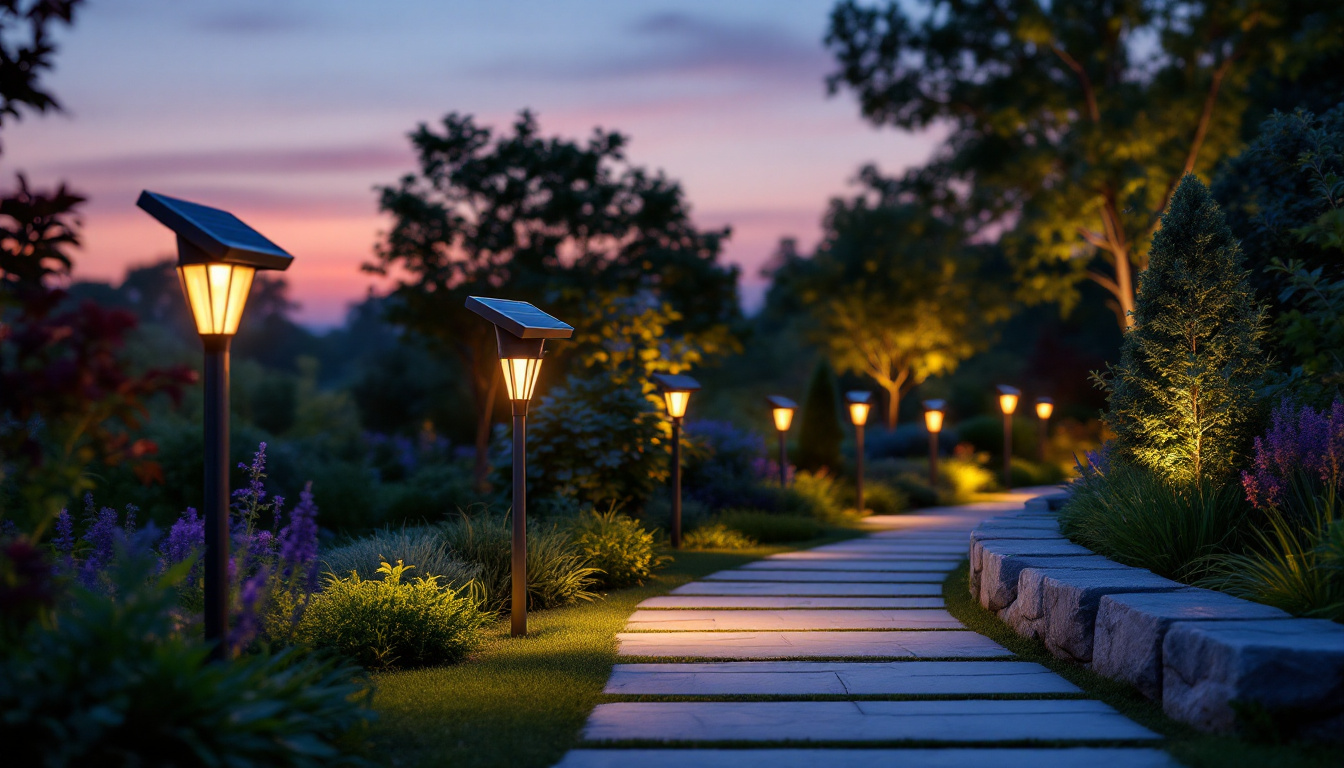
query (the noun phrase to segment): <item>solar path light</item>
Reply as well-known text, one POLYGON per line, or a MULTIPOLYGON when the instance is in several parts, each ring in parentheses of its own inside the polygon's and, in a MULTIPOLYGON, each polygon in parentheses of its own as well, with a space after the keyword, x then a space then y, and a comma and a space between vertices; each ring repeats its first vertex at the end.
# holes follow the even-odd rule
POLYGON ((466 307, 495 325, 499 357, 513 416, 513 474, 511 598, 511 635, 517 637, 527 635, 526 519, 526 413, 540 372, 546 339, 568 339, 573 335, 574 328, 525 302, 494 298, 468 297, 466 307))
POLYGON ((1004 416, 1004 450, 1003 483, 1006 490, 1011 490, 1012 426, 1012 416, 1017 406, 1021 392, 1016 388, 1005 385, 998 385, 999 403, 1004 416))
POLYGON ((930 488, 936 491, 937 485, 937 473, 939 450, 939 435, 942 429, 945 417, 946 401, 939 399, 924 400, 926 430, 929 435, 929 480, 930 488))
POLYGON ((1046 454, 1046 446, 1048 438, 1048 423, 1053 413, 1054 403, 1050 397, 1040 397, 1036 399, 1035 407, 1039 425, 1038 444, 1038 460, 1044 463, 1046 454))
POLYGON ((872 393, 867 391, 851 391, 846 393, 846 399, 851 420, 855 427, 856 435, 856 508, 861 515, 864 510, 864 428, 870 412, 872 393))
POLYGON ((178 276, 204 348, 204 541, 203 568, 205 640, 214 643, 212 657, 223 658, 228 617, 229 503, 229 424, 230 342, 238 328, 256 270, 286 270, 294 257, 226 211, 143 190, 136 205, 176 234, 178 250, 178 276))
POLYGON ((781 487, 787 487, 787 468, 786 435, 792 422, 794 413, 797 409, 797 404, 790 399, 780 396, 767 396, 767 402, 771 408, 775 427, 778 431, 779 449, 779 467, 781 487))
POLYGON ((671 543, 673 548, 679 548, 681 544, 682 513, 681 484, 681 428, 691 394, 700 389, 699 383, 691 376, 656 373, 651 377, 656 386, 662 391, 668 414, 672 422, 672 470, 671 474, 672 490, 672 502, 671 543))

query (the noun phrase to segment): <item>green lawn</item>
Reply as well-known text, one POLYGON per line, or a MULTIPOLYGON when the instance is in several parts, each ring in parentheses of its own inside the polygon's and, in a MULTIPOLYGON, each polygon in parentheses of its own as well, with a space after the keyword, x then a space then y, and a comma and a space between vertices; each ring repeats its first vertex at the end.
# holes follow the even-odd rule
POLYGON ((1052 657, 1040 641, 1022 638, 990 611, 984 609, 970 597, 968 582, 968 568, 964 563, 944 584, 944 597, 947 610, 969 628, 991 638, 1023 658, 1046 666, 1080 687, 1090 696, 1104 701, 1134 720, 1166 737, 1165 747, 1174 757, 1191 768, 1338 768, 1344 764, 1344 751, 1337 747, 1276 743, 1271 727, 1264 728, 1263 738, 1251 739, 1206 735, 1165 716, 1159 703, 1149 701, 1130 686, 1092 673, 1081 665, 1052 657))
POLYGON ((859 531, 837 529, 820 538, 789 547, 779 546, 732 552, 682 552, 646 586, 612 592, 600 601, 530 614, 528 638, 509 639, 506 620, 489 629, 486 647, 460 665, 374 675, 378 721, 370 731, 369 757, 378 764, 406 768, 429 766, 524 768, 550 766, 577 743, 578 733, 592 708, 603 700, 601 692, 616 660, 615 637, 639 602, 714 571, 737 566, 770 554, 861 535, 859 531))

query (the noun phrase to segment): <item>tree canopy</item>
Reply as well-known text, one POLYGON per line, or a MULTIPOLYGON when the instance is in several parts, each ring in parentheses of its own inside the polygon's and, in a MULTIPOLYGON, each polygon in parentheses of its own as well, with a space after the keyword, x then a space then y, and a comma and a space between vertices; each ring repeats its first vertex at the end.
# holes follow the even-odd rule
POLYGON ((863 116, 876 125, 947 131, 933 162, 909 172, 901 182, 940 209, 961 209, 981 234, 1009 233, 1002 241, 1018 267, 1020 296, 1027 301, 1059 301, 1066 310, 1077 300, 1077 283, 1088 278, 1106 289, 1121 326, 1130 323, 1137 275, 1147 267, 1148 245, 1177 183, 1186 173, 1206 174, 1217 160, 1236 150, 1249 103, 1248 84, 1267 73, 1290 75, 1325 56, 1338 57, 1343 50, 1344 6, 1330 0, 1279 0, 1250 3, 1084 0, 1064 3, 1035 0, 938 0, 917 6, 892 1, 876 8, 845 0, 833 9, 827 41, 839 65, 827 82, 832 93, 848 87, 857 94, 863 116))

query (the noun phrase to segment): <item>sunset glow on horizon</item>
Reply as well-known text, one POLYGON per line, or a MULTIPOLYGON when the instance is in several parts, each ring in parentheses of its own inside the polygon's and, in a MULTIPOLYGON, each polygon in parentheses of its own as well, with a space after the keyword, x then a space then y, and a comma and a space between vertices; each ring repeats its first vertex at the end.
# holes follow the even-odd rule
POLYGON ((520 108, 536 112, 543 134, 585 138, 598 126, 628 135, 628 160, 681 181, 698 227, 733 227, 723 258, 742 267, 742 294, 749 309, 758 304, 764 283, 758 271, 783 236, 797 237, 805 250, 815 243, 828 199, 846 193, 859 165, 873 161, 889 174, 926 159, 934 139, 874 129, 862 121, 851 96, 826 97, 824 77, 834 67, 821 43, 832 2, 604 2, 484 4, 414 0, 377 4, 308 0, 212 0, 187 5, 164 0, 126 0, 88 6, 58 39, 57 67, 47 82, 67 111, 26 117, 7 126, 0 175, 22 171, 40 188, 64 181, 91 199, 83 208, 83 248, 76 252, 75 278, 119 281, 126 268, 174 253, 171 235, 133 206, 140 189, 148 189, 230 210, 297 257, 287 276, 303 322, 318 327, 335 325, 378 281, 360 270, 388 222, 377 213, 376 186, 390 184, 416 167, 405 135, 422 122, 436 123, 447 112, 473 113, 481 123, 506 130, 520 108))

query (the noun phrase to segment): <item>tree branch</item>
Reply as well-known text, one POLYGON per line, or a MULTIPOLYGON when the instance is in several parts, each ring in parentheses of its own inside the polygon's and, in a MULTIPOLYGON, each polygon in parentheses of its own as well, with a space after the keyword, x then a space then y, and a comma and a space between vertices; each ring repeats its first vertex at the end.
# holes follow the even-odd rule
POLYGON ((1057 44, 1052 42, 1051 47, 1052 51, 1077 75, 1084 93, 1088 114, 1092 122, 1099 122, 1100 118, 1099 110, 1092 83, 1081 64, 1057 44))
POLYGON ((1214 72, 1208 93, 1206 95, 1194 136, 1181 173, 1170 179, 1164 194, 1149 226, 1149 235, 1153 233, 1160 221, 1161 213, 1166 207, 1180 179, 1193 171, 1210 123, 1213 109, 1223 81, 1239 54, 1233 51, 1218 67, 1214 72))

